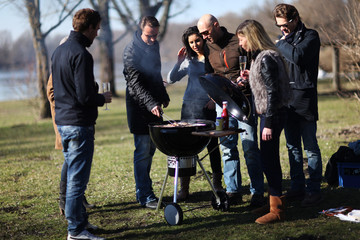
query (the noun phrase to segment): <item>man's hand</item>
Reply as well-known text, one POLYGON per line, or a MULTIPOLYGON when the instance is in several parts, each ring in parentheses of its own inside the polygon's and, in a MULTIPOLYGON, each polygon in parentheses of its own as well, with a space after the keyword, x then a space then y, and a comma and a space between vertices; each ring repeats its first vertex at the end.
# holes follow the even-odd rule
POLYGON ((102 95, 103 95, 105 99, 105 103, 111 103, 112 101, 112 94, 109 90, 109 92, 102 93, 102 95))
POLYGON ((163 103, 163 108, 165 108, 169 105, 169 101, 167 101, 163 103))
POLYGON ((158 105, 156 106, 151 110, 152 114, 153 114, 160 118, 163 111, 161 107, 158 105))

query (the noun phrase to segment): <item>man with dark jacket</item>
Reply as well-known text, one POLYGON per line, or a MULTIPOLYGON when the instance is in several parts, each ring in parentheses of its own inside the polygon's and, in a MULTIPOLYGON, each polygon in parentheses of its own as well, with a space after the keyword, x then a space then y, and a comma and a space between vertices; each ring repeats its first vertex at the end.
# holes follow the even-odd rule
POLYGON ((98 94, 98 86, 94 79, 93 70, 93 58, 86 48, 90 46, 95 38, 100 27, 101 18, 99 13, 91 9, 81 9, 74 15, 73 24, 74 31, 71 31, 67 41, 61 45, 57 47, 52 56, 52 73, 54 90, 55 110, 55 119, 62 141, 64 157, 67 167, 66 201, 65 210, 65 215, 68 222, 68 235, 67 239, 104 239, 95 236, 88 232, 88 228, 97 228, 89 223, 85 208, 83 204, 84 193, 89 179, 94 149, 94 135, 95 131, 94 127, 98 114, 97 106, 102 106, 106 103, 111 102, 111 93, 98 94))
POLYGON ((126 46, 123 57, 124 67, 123 71, 127 85, 126 92, 126 103, 128 123, 129 128, 134 137, 135 150, 134 153, 134 171, 136 187, 136 197, 141 206, 153 209, 157 208, 157 200, 152 188, 152 181, 150 177, 150 172, 152 161, 156 148, 150 137, 148 126, 149 123, 162 121, 162 106, 166 109, 170 100, 163 83, 161 72, 161 62, 159 50, 159 43, 156 41, 159 30, 159 22, 154 16, 144 16, 140 23, 140 30, 136 31, 131 42, 126 46))
MULTIPOLYGON (((239 45, 239 41, 236 35, 230 33, 223 27, 221 27, 217 19, 210 14, 206 14, 199 19, 197 26, 204 39, 206 39, 209 51, 205 55, 205 65, 207 73, 215 73, 223 76, 234 82, 236 82, 240 74, 239 56, 245 54, 239 45)), ((261 164, 260 153, 257 141, 257 120, 253 111, 247 123, 238 120, 232 117, 229 118, 229 128, 241 128, 247 130, 240 134, 242 145, 250 179, 250 190, 252 195, 251 206, 258 207, 264 204, 264 200, 263 196, 264 190, 264 179, 261 164)), ((241 176, 239 154, 237 147, 238 141, 238 133, 227 137, 226 141, 222 140, 221 149, 223 153, 222 157, 224 164, 224 181, 226 185, 226 190, 231 202, 235 203, 242 199, 241 188, 242 181, 241 176)), ((251 93, 249 85, 243 85, 241 82, 240 84, 251 103, 251 93)), ((221 109, 217 105, 217 113, 221 115, 221 109)))
POLYGON ((287 198, 303 197, 306 191, 305 199, 301 202, 303 207, 312 206, 317 204, 322 200, 322 196, 320 192, 320 187, 322 176, 322 164, 321 155, 316 136, 318 113, 317 86, 317 81, 319 62, 320 41, 318 33, 314 30, 306 28, 302 22, 298 12, 294 6, 286 4, 278 4, 274 10, 274 18, 283 35, 276 45, 284 57, 288 64, 292 99, 290 103, 290 110, 287 123, 285 127, 285 133, 289 155, 291 182, 291 189, 287 194, 287 198), (310 178, 305 183, 305 178, 303 170, 303 158, 301 140, 303 141, 304 149, 308 159, 308 167, 310 178))

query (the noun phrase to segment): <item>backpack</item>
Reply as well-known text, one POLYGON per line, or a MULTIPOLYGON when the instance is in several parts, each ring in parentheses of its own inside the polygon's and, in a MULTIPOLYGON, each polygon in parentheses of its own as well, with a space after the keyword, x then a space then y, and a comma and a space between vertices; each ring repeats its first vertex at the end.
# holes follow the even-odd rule
POLYGON ((360 156, 355 155, 354 150, 346 146, 340 146, 337 152, 332 155, 328 162, 326 166, 325 177, 327 181, 328 184, 332 186, 336 186, 340 183, 338 182, 339 178, 338 173, 337 162, 360 162, 360 156))

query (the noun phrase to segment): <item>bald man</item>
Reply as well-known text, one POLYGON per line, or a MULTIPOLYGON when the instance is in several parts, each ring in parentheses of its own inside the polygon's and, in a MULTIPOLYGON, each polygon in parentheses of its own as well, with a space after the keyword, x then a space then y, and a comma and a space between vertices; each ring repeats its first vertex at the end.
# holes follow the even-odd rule
MULTIPOLYGON (((236 83, 240 74, 239 63, 239 55, 246 55, 245 51, 239 46, 239 42, 237 36, 228 32, 226 28, 221 26, 218 21, 213 15, 205 14, 199 20, 197 24, 200 33, 206 41, 209 50, 205 54, 205 68, 207 73, 215 73, 223 76, 236 83)), ((263 195, 264 191, 264 179, 261 164, 260 153, 257 142, 257 118, 252 112, 248 122, 241 122, 230 116, 229 123, 229 128, 241 128, 247 130, 240 134, 242 145, 250 179, 250 191, 252 195, 250 206, 255 207, 260 207, 265 203, 263 195)), ((236 204, 242 201, 241 184, 242 182, 240 168, 240 162, 238 148, 238 134, 226 136, 226 140, 221 138, 221 149, 223 153, 222 157, 224 164, 224 181, 226 185, 226 191, 230 199, 230 204, 236 204)), ((239 84, 251 104, 252 102, 250 87, 247 83, 245 86, 243 83, 239 84)), ((222 111, 221 107, 217 105, 217 115, 220 116, 222 111)))

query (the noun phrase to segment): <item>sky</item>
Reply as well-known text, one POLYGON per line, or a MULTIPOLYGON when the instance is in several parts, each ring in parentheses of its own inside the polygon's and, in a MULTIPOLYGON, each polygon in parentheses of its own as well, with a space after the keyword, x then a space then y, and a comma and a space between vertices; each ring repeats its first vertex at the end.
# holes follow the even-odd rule
MULTIPOLYGON (((229 12, 239 13, 251 7, 260 7, 266 0, 188 0, 175 0, 171 9, 171 13, 175 13, 177 9, 182 9, 187 3, 191 5, 185 12, 169 20, 170 23, 187 23, 197 19, 204 14, 209 13, 217 17, 222 16, 229 12)), ((28 19, 13 6, 11 5, 7 5, 5 6, 0 6, 0 22, 2 23, 0 27, 0 32, 6 30, 11 33, 12 39, 15 40, 25 32, 30 30, 28 19)), ((61 34, 67 35, 72 28, 71 25, 71 18, 68 18, 68 20, 62 23, 57 29, 50 33, 52 34, 50 35, 61 34)), ((46 18, 46 21, 43 21, 42 30, 44 33, 49 28, 52 21, 51 16, 46 18)), ((42 4, 50 4, 56 2, 56 0, 42 0, 42 4)), ((116 30, 120 29, 121 24, 115 24, 113 20, 112 29, 116 30)), ((87 7, 91 7, 89 4, 85 4, 78 8, 87 7)), ((48 5, 44 7, 49 8, 52 8, 48 5)), ((129 2, 135 0, 127 0, 129 2)), ((87 3, 87 0, 83 1, 87 3)))

